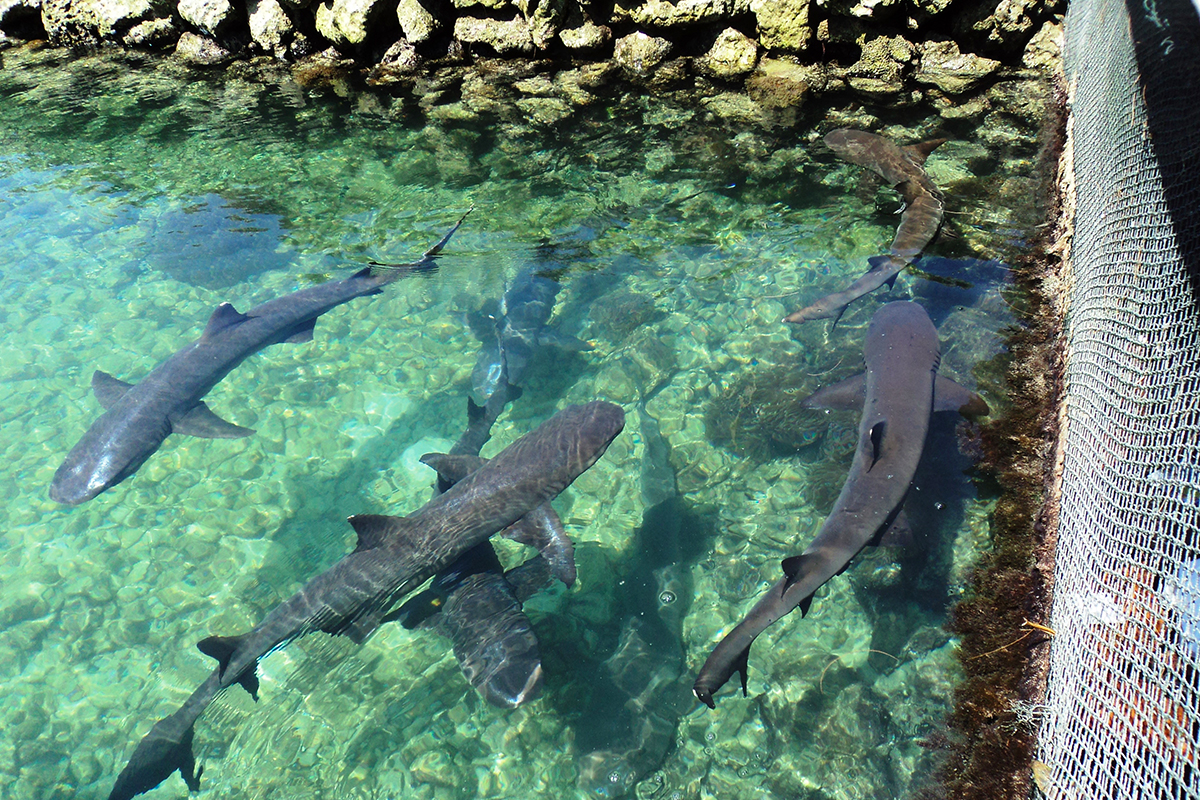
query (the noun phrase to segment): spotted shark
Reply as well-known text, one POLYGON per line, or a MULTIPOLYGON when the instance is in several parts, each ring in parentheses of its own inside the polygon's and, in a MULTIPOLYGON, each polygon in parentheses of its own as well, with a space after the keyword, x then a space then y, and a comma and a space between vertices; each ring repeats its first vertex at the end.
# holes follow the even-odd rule
POLYGON ((132 476, 172 433, 208 438, 243 438, 255 431, 223 420, 200 399, 245 359, 272 344, 311 342, 317 319, 332 308, 359 297, 382 293, 383 287, 407 275, 435 270, 437 256, 463 221, 465 214, 440 241, 412 263, 397 265, 373 264, 344 279, 324 283, 281 296, 242 313, 227 301, 215 308, 200 338, 175 353, 134 385, 97 370, 92 376, 92 391, 105 412, 97 418, 55 472, 49 491, 52 500, 67 505, 79 505, 132 476))
POLYGON ((403 596, 471 548, 553 498, 596 462, 624 427, 624 413, 618 405, 597 401, 564 409, 409 516, 357 515, 348 520, 358 535, 357 548, 308 581, 297 593, 282 602, 249 632, 235 636, 211 636, 197 644, 200 650, 218 660, 218 666, 175 713, 156 723, 136 747, 130 761, 118 776, 108 800, 127 800, 161 783, 178 768, 190 788, 198 788, 199 778, 191 748, 194 723, 221 691, 237 683, 258 699, 258 659, 293 640, 314 631, 345 636, 360 644, 386 619, 403 596))
POLYGON ((808 306, 785 316, 784 322, 801 323, 818 319, 832 319, 835 326, 850 303, 884 285, 893 288, 898 273, 915 259, 937 234, 943 221, 943 194, 923 169, 928 155, 947 139, 936 139, 907 147, 901 147, 881 136, 857 130, 837 129, 826 135, 823 140, 841 159, 876 172, 890 185, 898 189, 905 203, 889 253, 869 259, 870 269, 844 290, 828 294, 808 306))
POLYGON ((987 404, 979 396, 936 372, 941 359, 937 332, 922 306, 904 300, 883 305, 870 322, 864 347, 865 373, 818 391, 803 402, 809 408, 861 408, 857 445, 849 474, 830 514, 807 549, 782 561, 783 577, 770 588, 744 619, 718 643, 701 668, 693 687, 695 697, 715 709, 714 694, 735 672, 741 675, 742 691, 746 694, 749 649, 758 634, 796 608, 806 615, 817 589, 844 570, 864 546, 898 540, 908 528, 901 509, 923 451, 932 412, 957 411, 968 417, 987 414, 987 404))

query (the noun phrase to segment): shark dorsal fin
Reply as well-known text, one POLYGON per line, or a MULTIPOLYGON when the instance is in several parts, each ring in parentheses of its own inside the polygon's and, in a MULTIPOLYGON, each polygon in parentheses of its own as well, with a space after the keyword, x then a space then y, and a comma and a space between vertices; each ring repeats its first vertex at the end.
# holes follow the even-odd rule
POLYGON ((227 302, 223 302, 213 312, 201 337, 201 341, 206 340, 231 327, 248 320, 250 317, 237 311, 233 305, 227 302))
POLYGON ((949 140, 945 138, 937 138, 914 144, 903 148, 914 162, 920 166, 924 165, 929 155, 938 147, 949 140))
POLYGON ((358 552, 375 548, 387 542, 397 534, 406 529, 409 525, 407 518, 383 515, 364 514, 349 517, 348 521, 358 535, 357 545, 354 552, 358 552))
POLYGON ((95 370, 92 379, 92 387, 93 393, 103 408, 107 410, 112 407, 133 385, 120 380, 100 370, 95 370))
POLYGON ((866 394, 866 373, 859 374, 822 388, 803 400, 800 404, 805 408, 816 409, 861 410, 864 405, 866 394))
POLYGON ((872 448, 872 458, 871 463, 867 469, 868 473, 878 461, 882 453, 882 447, 885 436, 886 436, 887 424, 886 420, 881 420, 873 425, 870 430, 869 435, 872 448))
POLYGON ((934 382, 933 411, 956 411, 966 417, 971 418, 987 415, 990 410, 985 400, 977 394, 946 377, 937 375, 934 382))
POLYGON ((485 463, 487 460, 475 455, 463 454, 428 453, 420 457, 420 462, 434 469, 442 479, 452 485, 476 470, 485 463))

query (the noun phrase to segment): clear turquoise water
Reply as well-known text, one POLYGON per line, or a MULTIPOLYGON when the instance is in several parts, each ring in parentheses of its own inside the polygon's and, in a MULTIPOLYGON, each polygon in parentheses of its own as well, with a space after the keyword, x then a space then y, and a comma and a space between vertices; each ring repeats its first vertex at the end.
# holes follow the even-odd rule
MULTIPOLYGON (((603 397, 627 408, 627 432, 556 504, 578 549, 579 583, 530 601, 548 675, 542 699, 513 712, 491 709, 467 685, 444 638, 388 626, 360 647, 318 633, 266 658, 260 703, 229 691, 198 724, 203 797, 517 798, 578 796, 848 798, 909 796, 929 777, 937 755, 919 743, 941 729, 956 678, 953 641, 939 626, 985 541, 988 506, 959 472, 952 428, 930 441, 943 471, 922 477, 921 548, 868 553, 820 594, 808 618, 785 619, 760 639, 751 657, 750 700, 725 690, 714 713, 694 703, 687 688, 710 647, 778 576, 778 560, 808 543, 837 492, 850 459, 854 416, 783 413, 793 444, 762 446, 760 403, 780 405, 859 370, 863 330, 880 302, 910 296, 924 303, 941 329, 944 371, 1005 404, 996 368, 975 368, 1000 352, 999 331, 1011 322, 1002 266, 958 261, 928 267, 975 283, 969 291, 904 276, 895 290, 857 303, 834 332, 781 325, 784 313, 849 281, 892 237, 896 195, 860 189, 857 170, 835 162, 811 127, 764 129, 708 117, 701 109, 628 95, 596 105, 556 132, 505 122, 426 123, 409 102, 309 93, 279 70, 265 79, 199 74, 149 60, 6 51, 0 77, 0 485, 4 485, 0 609, 0 797, 102 799, 146 728, 178 705, 213 667, 194 642, 244 630, 352 546, 349 513, 408 513, 427 500, 431 476, 416 457, 449 446, 465 426, 465 398, 479 345, 465 320, 548 244, 564 269, 555 327, 594 343, 591 353, 542 355, 484 453, 494 452, 566 404, 603 397), (477 208, 447 249, 437 275, 404 281, 326 313, 311 344, 275 346, 247 360, 206 398, 217 413, 258 433, 240 441, 171 438, 131 479, 77 509, 47 499, 52 472, 100 410, 88 387, 95 368, 134 382, 197 335, 218 302, 244 309, 366 263, 416 258, 471 204, 477 208), (658 386, 645 409, 659 420, 687 514, 674 521, 643 520, 641 396, 658 386)), ((928 169, 948 195, 954 237, 933 248, 945 258, 1012 259, 1032 232, 1037 119, 1003 101, 1039 89, 1014 80, 979 127, 958 123, 928 169)), ((906 111, 898 138, 928 133, 938 123, 906 111)), ((175 774, 149 797, 183 797, 187 790, 175 774)), ((862 121, 866 112, 830 111, 837 123, 862 121)), ((499 543, 508 564, 524 557, 518 544, 499 543)))

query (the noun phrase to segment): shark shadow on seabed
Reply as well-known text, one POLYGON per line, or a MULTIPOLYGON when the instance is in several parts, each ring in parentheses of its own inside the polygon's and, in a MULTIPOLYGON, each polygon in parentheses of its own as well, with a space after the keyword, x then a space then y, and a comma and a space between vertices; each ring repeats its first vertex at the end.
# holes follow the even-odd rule
POLYGON ((690 508, 677 491, 669 445, 643 403, 639 411, 644 451, 641 475, 645 511, 626 554, 614 563, 599 546, 581 544, 577 552, 584 592, 566 596, 552 624, 544 634, 548 693, 556 709, 573 727, 578 758, 578 787, 593 797, 615 798, 630 795, 637 784, 662 765, 675 742, 679 720, 695 706, 689 695, 682 627, 693 596, 691 568, 706 551, 716 522, 690 508), (594 624, 595 602, 602 586, 609 592, 603 599, 605 626, 594 624), (619 585, 613 585, 610 575, 620 575, 619 585), (591 608, 586 616, 573 608, 591 608))

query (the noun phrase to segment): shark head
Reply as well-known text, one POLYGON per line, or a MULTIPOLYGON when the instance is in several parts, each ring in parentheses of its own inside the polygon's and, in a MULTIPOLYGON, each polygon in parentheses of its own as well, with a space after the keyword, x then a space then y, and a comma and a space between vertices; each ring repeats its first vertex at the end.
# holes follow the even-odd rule
POLYGON ((77 454, 73 451, 55 473, 49 492, 50 499, 65 505, 78 505, 90 500, 135 472, 146 459, 126 460, 113 458, 111 453, 107 452, 77 454))

